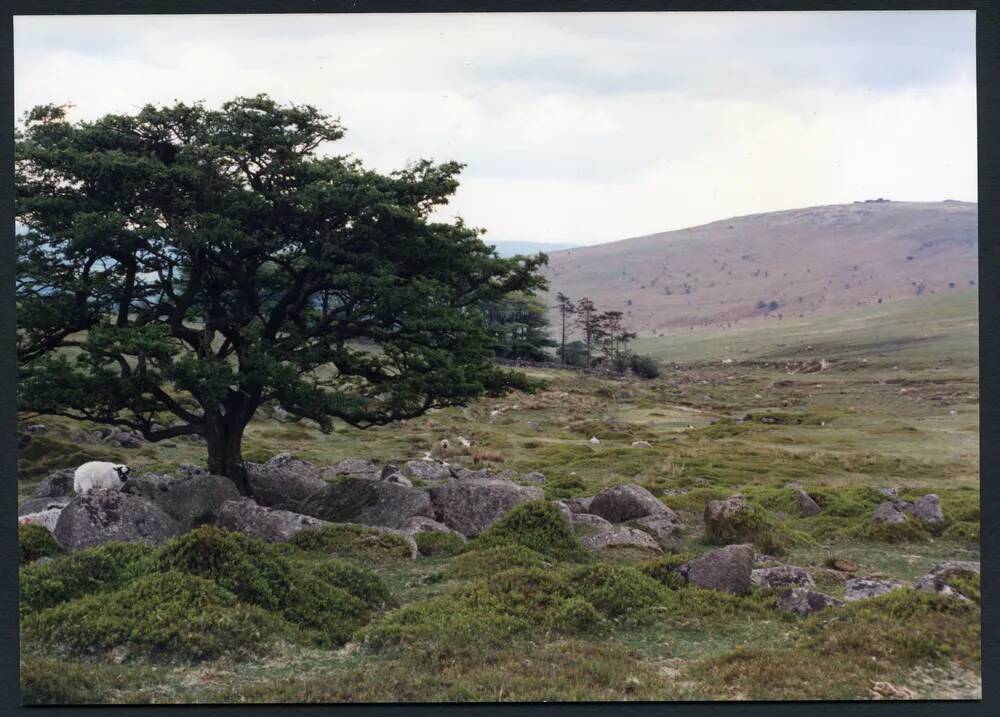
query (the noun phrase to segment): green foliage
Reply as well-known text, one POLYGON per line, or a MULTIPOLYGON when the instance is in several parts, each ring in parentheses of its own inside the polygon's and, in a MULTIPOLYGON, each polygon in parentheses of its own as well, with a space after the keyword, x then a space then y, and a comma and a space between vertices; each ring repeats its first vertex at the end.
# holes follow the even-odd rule
POLYGON ((43 556, 52 557, 62 553, 62 549, 49 532, 44 526, 29 524, 18 524, 19 565, 23 566, 33 562, 43 556))
POLYGON ((956 522, 949 526, 942 534, 943 539, 959 542, 979 544, 981 537, 981 530, 980 521, 974 522, 956 522))
POLYGON ((799 531, 792 531, 768 515, 764 510, 749 504, 744 508, 721 520, 706 525, 705 542, 716 545, 727 545, 735 543, 752 543, 757 551, 772 555, 783 555, 792 545, 813 542, 809 536, 799 531))
POLYGON ((931 536, 930 532, 919 520, 909 519, 900 523, 876 523, 870 520, 863 521, 853 529, 853 535, 863 540, 891 543, 907 543, 927 541, 931 536))
POLYGON ((669 554, 659 558, 641 563, 638 567, 643 573, 671 589, 680 589, 687 584, 684 578, 675 570, 695 557, 689 553, 679 553, 677 554, 669 554))
POLYGON ((852 487, 820 488, 809 493, 821 508, 824 514, 831 516, 848 517, 870 516, 879 504, 887 500, 886 497, 870 486, 853 486, 852 487))
POLYGON ((156 681, 155 667, 129 665, 131 666, 111 665, 89 662, 79 663, 47 658, 24 657, 21 664, 20 675, 21 699, 24 705, 64 705, 98 704, 112 702, 117 690, 138 689, 154 685, 156 681))
POLYGON ((305 550, 316 551, 331 555, 379 563, 410 559, 411 549, 408 543, 400 536, 358 526, 346 525, 331 525, 318 530, 301 531, 291 540, 290 544, 305 550))
POLYGON ((144 544, 112 542, 60 557, 47 564, 26 566, 20 570, 20 607, 22 614, 38 611, 90 594, 97 594, 118 589, 134 578, 144 575, 155 569, 156 548, 144 544))
POLYGON ((464 579, 485 577, 508 569, 541 567, 548 564, 546 556, 517 543, 506 543, 490 547, 477 548, 474 543, 470 549, 455 557, 448 566, 446 573, 448 577, 464 579))
POLYGON ((206 524, 173 539, 164 545, 157 560, 160 571, 176 570, 206 578, 238 596, 242 600, 273 611, 286 603, 290 580, 290 572, 287 562, 279 557, 273 548, 264 542, 238 532, 231 532, 206 524))
POLYGON ((546 361, 551 358, 545 350, 557 345, 548 335, 548 326, 547 309, 544 301, 539 297, 521 292, 513 292, 494 300, 483 302, 482 307, 487 332, 494 339, 496 356, 502 358, 535 361, 546 361))
POLYGON ((461 553, 466 547, 466 543, 459 535, 452 533, 432 531, 417 532, 414 536, 420 554, 429 557, 450 557, 461 553))
POLYGON ((208 580, 176 571, 169 571, 141 577, 110 593, 89 595, 27 616, 22 623, 23 637, 30 642, 57 647, 73 655, 83 655, 120 648, 131 655, 166 661, 176 659, 199 660, 222 656, 244 656, 263 650, 275 629, 274 620, 262 609, 240 603, 235 595, 208 580))
POLYGON ((957 575, 950 578, 948 584, 962 595, 968 598, 977 605, 981 605, 981 594, 980 575, 977 574, 973 575, 957 575))
POLYGON ((516 507, 495 523, 473 541, 473 546, 479 548, 500 545, 508 543, 516 543, 549 557, 562 560, 579 560, 585 556, 582 546, 565 519, 554 504, 544 501, 533 501, 516 507))
POLYGON ((604 615, 614 620, 623 620, 637 617, 645 609, 651 607, 661 601, 664 595, 662 586, 652 578, 633 567, 598 564, 591 566, 585 566, 570 572, 566 579, 573 592, 589 601, 604 615))
POLYGON ((660 376, 660 369, 657 361, 653 358, 649 356, 635 354, 630 357, 629 366, 632 372, 644 379, 653 379, 660 376))
POLYGON ((548 626, 555 631, 574 636, 587 635, 597 635, 608 632, 612 627, 611 622, 592 604, 582 597, 571 597, 549 613, 547 620, 548 626))
POLYGON ((533 384, 522 374, 491 365, 492 343, 481 314, 468 308, 546 287, 539 270, 546 256, 502 258, 480 240, 481 230, 431 217, 456 191, 462 164, 421 161, 387 176, 364 168, 358 160, 317 149, 344 136, 341 124, 310 105, 281 105, 265 95, 230 100, 216 110, 181 103, 71 124, 63 114, 42 108, 27 114, 15 137, 15 213, 26 231, 17 235, 18 408, 128 426, 154 441, 194 433, 207 437, 211 469, 233 476, 240 471, 233 454, 248 420, 268 396, 292 414, 313 419, 329 431, 335 418, 362 427, 379 425, 533 384))

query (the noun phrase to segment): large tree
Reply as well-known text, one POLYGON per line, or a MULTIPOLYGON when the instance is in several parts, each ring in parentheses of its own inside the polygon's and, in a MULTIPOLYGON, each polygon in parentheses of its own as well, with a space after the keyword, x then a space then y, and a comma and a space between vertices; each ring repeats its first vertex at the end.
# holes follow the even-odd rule
POLYGON ((561 361, 565 366, 566 362, 566 354, 567 324, 576 311, 576 306, 572 300, 561 292, 559 292, 556 297, 557 301, 556 307, 559 312, 561 324, 561 336, 560 347, 558 351, 561 361))
POLYGON ((500 358, 536 361, 546 361, 551 359, 546 350, 557 345, 548 335, 549 323, 544 302, 537 296, 520 292, 513 292, 499 300, 484 302, 483 309, 487 332, 495 339, 495 353, 500 358))
POLYGON ((144 108, 135 114, 109 115, 92 122, 69 123, 62 107, 38 106, 27 115, 16 136, 16 215, 23 228, 17 238, 19 405, 21 409, 129 427, 152 441, 197 433, 207 440, 209 470, 230 477, 247 492, 240 445, 245 427, 260 405, 270 401, 329 430, 333 418, 364 429, 527 384, 523 375, 494 368, 480 305, 512 292, 544 288, 538 269, 545 257, 502 259, 480 240, 481 230, 433 220, 431 213, 455 192, 461 164, 421 162, 386 176, 366 169, 356 160, 325 151, 344 134, 340 124, 311 106, 285 106, 261 96, 236 99, 213 111, 200 104, 144 108))

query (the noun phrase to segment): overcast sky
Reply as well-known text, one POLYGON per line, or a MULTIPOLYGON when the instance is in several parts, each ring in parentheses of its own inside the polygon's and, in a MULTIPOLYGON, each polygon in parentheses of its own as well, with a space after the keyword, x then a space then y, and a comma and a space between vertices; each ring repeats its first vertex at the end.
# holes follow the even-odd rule
POLYGON ((280 101, 314 105, 342 120, 348 135, 333 147, 385 172, 422 157, 467 163, 459 192, 444 213, 488 229, 490 239, 593 244, 758 212, 881 197, 902 200, 976 199, 975 15, 970 12, 732 13, 361 15, 262 15, 15 17, 15 107, 18 117, 34 104, 73 102, 72 120, 135 110, 144 104, 202 100, 213 106, 235 96, 267 92, 280 101))

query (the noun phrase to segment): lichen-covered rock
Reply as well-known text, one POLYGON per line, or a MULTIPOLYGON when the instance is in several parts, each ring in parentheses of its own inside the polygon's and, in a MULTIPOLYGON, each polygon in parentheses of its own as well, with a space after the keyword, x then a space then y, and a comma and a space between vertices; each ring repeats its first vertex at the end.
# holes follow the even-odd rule
POLYGON ((754 547, 750 544, 739 544, 724 547, 705 554, 679 567, 677 571, 695 586, 738 594, 744 594, 750 591, 752 585, 751 578, 754 555, 754 547))
POLYGON ((843 602, 825 594, 814 591, 807 588, 787 588, 778 593, 776 606, 779 610, 796 613, 803 616, 828 608, 836 608, 843 607, 843 602))
POLYGON ((938 525, 944 522, 945 518, 939 501, 939 497, 935 494, 927 494, 918 499, 909 507, 909 511, 912 516, 917 519, 928 525, 938 525))
POLYGON ((969 577, 980 574, 980 563, 976 561, 945 561, 934 566, 928 574, 917 579, 914 584, 915 589, 963 599, 968 599, 951 585, 950 581, 957 577, 969 577))
POLYGON ((185 477, 168 476, 161 474, 150 474, 131 478, 121 487, 123 492, 143 497, 153 502, 187 530, 201 524, 214 522, 222 505, 227 501, 240 497, 234 482, 226 477, 207 474, 190 474, 185 477))
POLYGON ((68 495, 63 497, 49 497, 29 498, 19 504, 18 509, 18 514, 19 518, 30 514, 46 511, 53 509, 62 509, 71 502, 73 498, 68 495))
POLYGON ((451 467, 445 463, 437 461, 429 461, 420 460, 416 461, 409 461, 404 464, 400 472, 406 477, 412 480, 415 479, 427 482, 433 482, 444 481, 452 479, 453 475, 451 467))
POLYGON ((791 587, 806 587, 811 588, 815 586, 813 578, 805 569, 795 566, 779 566, 751 570, 751 581, 754 585, 775 589, 791 587))
POLYGON ((613 523, 617 523, 653 515, 669 515, 675 517, 670 509, 646 489, 634 484, 624 484, 606 488, 593 497, 590 503, 588 512, 602 517, 613 523))
POLYGON ((545 475, 540 472, 536 471, 531 471, 521 476, 522 481, 530 482, 534 482, 541 483, 546 481, 545 475))
POLYGON ((51 473, 38 484, 33 492, 32 497, 39 498, 60 497, 72 495, 73 491, 74 475, 75 469, 70 468, 57 471, 51 473))
POLYGON ((632 550, 653 553, 662 553, 661 547, 652 536, 640 530, 623 526, 612 526, 609 530, 605 530, 583 538, 580 543, 588 550, 595 552, 622 550, 632 550))
POLYGON ((310 499, 326 490, 328 483, 321 478, 321 470, 309 463, 292 459, 286 454, 282 454, 264 464, 246 463, 249 491, 255 501, 264 506, 296 512, 302 512, 301 508, 310 499))
POLYGON ((18 516, 18 525, 24 525, 26 524, 44 526, 49 532, 53 532, 59 517, 62 511, 62 507, 56 507, 37 512, 30 513, 18 516))
POLYGON ((63 547, 72 550, 78 550, 109 542, 142 542, 156 545, 182 532, 182 526, 153 502, 141 497, 109 489, 94 489, 75 498, 63 509, 55 526, 54 536, 63 547))
POLYGON ((590 507, 593 497, 578 497, 574 498, 569 498, 562 501, 571 512, 576 513, 590 513, 590 507))
POLYGON ((586 526, 593 529, 598 532, 602 532, 610 530, 614 528, 613 524, 601 517, 596 515, 585 513, 571 513, 569 520, 574 525, 586 526))
POLYGON ((330 477, 340 475, 344 475, 361 478, 370 479, 378 479, 382 470, 376 461, 368 459, 358 458, 349 458, 340 461, 324 470, 324 477, 330 477))
POLYGON ((649 534, 661 545, 666 546, 675 544, 679 538, 679 534, 683 527, 676 515, 672 511, 667 513, 644 516, 633 521, 634 526, 649 534))
POLYGON ((414 535, 418 533, 427 532, 444 533, 456 535, 464 542, 466 540, 465 536, 458 532, 439 522, 425 516, 413 516, 403 523, 400 529, 407 534, 414 535))
POLYGON ((325 484, 324 488, 303 502, 298 512, 332 522, 350 522, 366 525, 400 528, 412 516, 434 517, 430 497, 426 491, 392 482, 359 478, 347 478, 333 483, 325 484))
POLYGON ((854 601, 874 597, 885 594, 903 586, 901 583, 891 580, 877 578, 861 577, 856 577, 850 579, 845 582, 845 590, 844 599, 847 601, 854 601))
POLYGON ((529 501, 542 499, 545 495, 541 488, 514 484, 506 481, 474 478, 431 486, 429 493, 434 518, 467 537, 478 535, 513 508, 529 501))
POLYGON ((821 508, 809 494, 800 489, 796 493, 796 500, 800 516, 805 517, 811 517, 817 515, 821 512, 821 508))
POLYGON ((303 530, 321 528, 330 524, 326 521, 285 510, 265 507, 248 498, 229 499, 221 505, 216 520, 217 525, 228 530, 247 534, 269 542, 286 542, 303 530))
POLYGON ((890 501, 886 501, 881 503, 877 506, 872 518, 873 522, 877 524, 897 524, 906 522, 908 519, 906 515, 902 510, 900 505, 896 502, 890 501))

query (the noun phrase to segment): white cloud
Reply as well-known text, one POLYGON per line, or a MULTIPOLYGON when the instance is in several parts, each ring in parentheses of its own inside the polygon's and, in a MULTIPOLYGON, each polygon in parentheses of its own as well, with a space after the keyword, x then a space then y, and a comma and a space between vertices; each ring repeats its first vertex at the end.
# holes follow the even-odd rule
POLYGON ((378 169, 390 170, 420 157, 467 162, 462 188, 445 214, 459 213, 498 239, 593 243, 685 226, 740 214, 882 196, 898 199, 976 199, 974 28, 970 13, 696 13, 588 15, 407 15, 20 17, 15 21, 15 104, 18 114, 38 103, 73 101, 75 119, 133 110, 143 104, 203 100, 212 106, 238 95, 268 92, 278 100, 313 104, 341 118, 349 132, 336 151, 354 153, 378 169))

